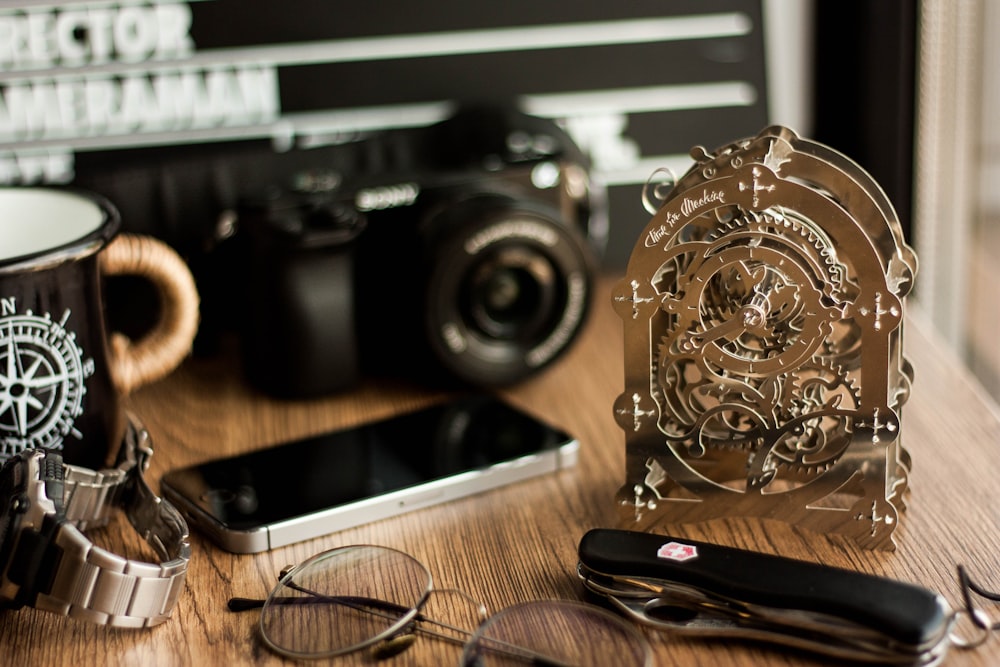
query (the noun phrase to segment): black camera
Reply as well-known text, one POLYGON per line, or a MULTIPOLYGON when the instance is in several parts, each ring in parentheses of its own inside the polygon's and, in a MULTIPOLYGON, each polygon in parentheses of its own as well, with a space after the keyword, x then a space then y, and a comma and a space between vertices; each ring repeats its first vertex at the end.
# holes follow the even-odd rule
POLYGON ((523 380, 559 356, 575 338, 588 312, 594 266, 594 228, 602 211, 601 191, 592 184, 584 155, 554 123, 510 110, 465 109, 443 122, 424 128, 389 131, 338 147, 336 163, 297 170, 283 187, 242 203, 238 209, 243 291, 251 296, 241 334, 247 376, 260 388, 273 395, 302 397, 332 392, 353 386, 364 371, 417 374, 434 381, 445 376, 478 386, 500 386, 523 380))

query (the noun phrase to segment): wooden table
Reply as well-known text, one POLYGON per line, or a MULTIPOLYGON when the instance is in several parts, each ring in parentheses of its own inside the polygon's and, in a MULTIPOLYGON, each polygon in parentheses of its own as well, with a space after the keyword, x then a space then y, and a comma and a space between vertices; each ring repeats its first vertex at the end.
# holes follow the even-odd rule
MULTIPOLYGON (((461 588, 496 610, 519 601, 547 598, 578 599, 582 591, 575 575, 577 540, 590 527, 617 525, 613 496, 624 480, 624 436, 612 417, 612 403, 623 385, 621 324, 610 306, 610 280, 601 286, 594 315, 581 339, 557 365, 506 394, 510 400, 576 435, 582 444, 580 461, 574 469, 258 555, 231 555, 195 535, 186 589, 171 620, 155 628, 137 631, 107 629, 28 609, 0 612, 0 663, 12 665, 198 665, 277 664, 283 661, 261 646, 256 635, 257 612, 234 614, 225 609, 229 596, 264 596, 283 567, 337 545, 370 542, 408 551, 428 566, 438 586, 461 588)), ((905 351, 917 370, 914 391, 905 409, 902 434, 914 460, 907 510, 896 534, 899 547, 895 552, 868 552, 843 539, 818 535, 779 524, 734 519, 670 528, 677 535, 831 564, 918 583, 941 592, 954 607, 959 599, 954 566, 965 562, 984 585, 1000 590, 1000 416, 960 364, 911 311, 905 351)), ((155 489, 165 470, 395 413, 442 399, 442 395, 399 383, 368 383, 352 393, 313 401, 280 402, 257 395, 240 382, 234 358, 192 359, 168 379, 138 391, 130 404, 151 432, 156 450, 149 476, 155 489)), ((650 632, 659 665, 806 665, 827 663, 810 655, 749 643, 685 639, 650 632)), ((455 664, 458 653, 442 642, 422 638, 408 651, 383 665, 455 664)), ((122 521, 96 536, 102 544, 137 557, 151 557, 122 521)), ((974 652, 950 651, 947 665, 1000 665, 1000 639, 994 639, 974 652)))

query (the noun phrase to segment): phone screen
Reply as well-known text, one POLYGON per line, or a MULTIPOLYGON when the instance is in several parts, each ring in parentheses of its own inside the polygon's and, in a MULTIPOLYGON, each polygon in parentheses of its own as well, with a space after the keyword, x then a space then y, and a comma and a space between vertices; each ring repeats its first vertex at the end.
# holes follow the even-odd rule
MULTIPOLYGON (((167 473, 162 480, 164 494, 183 509, 197 508, 196 526, 207 517, 226 531, 250 531, 293 519, 423 486, 436 481, 455 479, 470 471, 487 471, 511 462, 547 452, 554 453, 573 441, 565 434, 491 397, 476 396, 346 430, 333 432, 167 473)), ((408 504, 401 498, 395 503, 401 511, 408 504)))

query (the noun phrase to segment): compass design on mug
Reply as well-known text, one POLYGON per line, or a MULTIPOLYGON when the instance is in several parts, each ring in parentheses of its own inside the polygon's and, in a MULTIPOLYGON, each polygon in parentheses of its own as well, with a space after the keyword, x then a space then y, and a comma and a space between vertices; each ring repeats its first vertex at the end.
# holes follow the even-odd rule
POLYGON ((85 381, 94 371, 94 360, 85 357, 74 333, 65 329, 72 312, 68 308, 57 322, 49 314, 37 315, 30 310, 20 314, 14 312, 13 298, 2 301, 3 315, 0 319, 0 457, 5 458, 27 448, 62 449, 64 438, 69 435, 81 440, 82 435, 73 424, 82 411, 83 396, 86 392, 85 381))

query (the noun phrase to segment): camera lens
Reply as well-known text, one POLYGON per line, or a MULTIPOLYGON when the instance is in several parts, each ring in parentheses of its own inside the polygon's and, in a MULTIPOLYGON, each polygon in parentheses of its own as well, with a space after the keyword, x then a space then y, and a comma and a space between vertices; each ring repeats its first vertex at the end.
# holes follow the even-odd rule
POLYGON ((555 273, 550 263, 542 256, 525 248, 509 248, 496 253, 472 269, 468 284, 468 295, 463 310, 468 321, 486 335, 501 339, 529 339, 536 335, 551 311, 555 297, 555 273))
POLYGON ((452 205, 442 217, 429 222, 431 248, 426 304, 428 338, 438 360, 456 377, 476 385, 499 386, 522 380, 559 356, 572 342, 583 323, 590 299, 590 254, 579 230, 563 222, 557 211, 543 204, 494 195, 481 195, 452 205))

